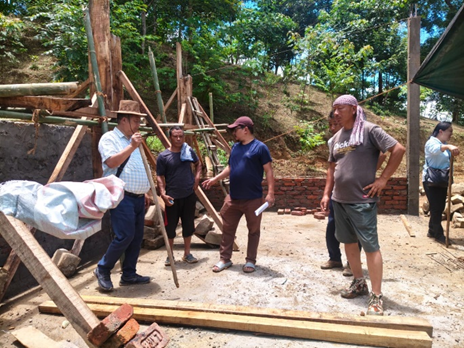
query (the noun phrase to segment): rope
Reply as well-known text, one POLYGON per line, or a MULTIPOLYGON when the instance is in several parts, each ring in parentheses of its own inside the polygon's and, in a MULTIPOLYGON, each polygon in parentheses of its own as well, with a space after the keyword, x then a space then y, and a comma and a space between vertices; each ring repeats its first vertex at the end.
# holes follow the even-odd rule
POLYGON ((32 120, 34 123, 35 130, 35 134, 34 147, 28 151, 27 152, 28 155, 35 155, 35 151, 36 151, 39 134, 38 135, 40 125, 39 121, 40 111, 42 110, 38 109, 35 109, 33 112, 32 116, 32 120))

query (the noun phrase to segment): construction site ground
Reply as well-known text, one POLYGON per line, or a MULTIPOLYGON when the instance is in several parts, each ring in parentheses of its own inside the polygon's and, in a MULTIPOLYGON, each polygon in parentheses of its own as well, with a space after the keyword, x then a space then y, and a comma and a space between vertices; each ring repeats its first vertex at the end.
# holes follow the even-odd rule
MULTIPOLYGON (((108 296, 137 299, 177 300, 200 303, 300 310, 321 313, 343 313, 360 315, 366 311, 367 297, 348 300, 340 297, 340 290, 351 283, 351 278, 342 276, 342 270, 321 270, 320 265, 328 259, 325 243, 326 221, 317 220, 311 215, 302 216, 280 215, 274 212, 264 212, 262 232, 256 272, 248 275, 242 272, 246 250, 246 224, 242 218, 236 240, 241 250, 233 253, 234 266, 218 274, 211 271, 219 256, 218 249, 211 248, 193 236, 192 252, 200 261, 194 265, 180 261, 183 251, 182 237, 175 238, 174 254, 177 260, 176 266, 180 287, 176 288, 170 268, 164 266, 166 251, 164 247, 157 250, 143 250, 138 265, 138 273, 154 278, 150 284, 137 286, 119 287, 119 264, 111 276, 116 287, 112 293, 99 293, 97 283, 92 273, 95 264, 84 265, 76 276, 70 280, 73 286, 81 295, 108 296)), ((421 317, 428 319, 434 328, 433 347, 464 347, 464 325, 463 321, 464 291, 462 285, 464 273, 464 230, 451 227, 450 234, 453 244, 448 249, 427 237, 427 218, 423 216, 406 216, 416 237, 411 237, 398 215, 379 215, 378 225, 384 264, 384 279, 383 286, 385 315, 421 317)), ((0 307, 0 347, 21 347, 10 332, 24 326, 32 325, 57 341, 65 339, 80 347, 86 347, 85 343, 61 315, 40 314, 37 305, 49 299, 42 289, 37 288, 7 301, 0 307)), ((170 339, 169 347, 226 347, 230 348, 265 347, 342 347, 351 345, 315 341, 279 336, 271 336, 247 332, 196 327, 166 325, 160 322, 170 339)), ((367 266, 363 255, 363 269, 367 276, 367 266)))

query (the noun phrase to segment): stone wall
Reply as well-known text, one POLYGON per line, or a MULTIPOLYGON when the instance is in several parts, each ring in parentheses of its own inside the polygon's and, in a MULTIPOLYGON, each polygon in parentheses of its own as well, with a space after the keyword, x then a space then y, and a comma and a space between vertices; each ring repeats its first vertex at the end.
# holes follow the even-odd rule
MULTIPOLYGON (((312 209, 319 207, 320 201, 322 197, 325 185, 325 178, 302 178, 298 179, 286 178, 277 178, 275 181, 275 192, 276 204, 272 210, 284 208, 306 207, 312 209)), ((379 213, 393 214, 394 213, 405 213, 407 210, 407 178, 391 178, 382 194, 378 207, 379 213)), ((215 208, 219 210, 222 205, 224 198, 224 194, 219 185, 215 185, 209 190, 204 190, 207 196, 215 208)), ((267 182, 263 180, 263 186, 266 193, 267 190, 267 182)))
MULTIPOLYGON (((47 125, 42 124, 36 129, 32 123, 0 121, 0 182, 11 180, 25 180, 34 181, 42 184, 46 184, 74 131, 74 127, 47 125), (35 148, 34 152, 29 151, 35 148)), ((64 176, 63 181, 81 181, 92 179, 93 175, 92 167, 91 138, 90 134, 86 134, 83 139, 64 176)), ((103 221, 103 230, 88 239, 81 252, 82 263, 95 260, 103 254, 110 241, 109 225, 107 217, 103 221)), ((11 297, 36 285, 37 283, 22 263, 6 293, 6 298, 11 297)), ((51 257, 58 248, 71 249, 74 240, 61 240, 38 230, 35 235, 40 244, 51 257)), ((4 264, 10 252, 10 246, 0 236, 0 267, 4 264)))

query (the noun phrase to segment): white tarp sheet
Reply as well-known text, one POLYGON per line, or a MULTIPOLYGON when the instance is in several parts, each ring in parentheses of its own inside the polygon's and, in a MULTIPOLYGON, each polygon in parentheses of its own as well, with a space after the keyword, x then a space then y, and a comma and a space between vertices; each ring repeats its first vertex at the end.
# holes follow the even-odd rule
POLYGON ((101 230, 101 219, 106 211, 116 207, 124 197, 124 181, 112 175, 107 177, 81 182, 59 182, 42 185, 36 182, 15 180, 0 184, 0 209, 4 214, 12 216, 42 231, 62 239, 85 239, 101 230))

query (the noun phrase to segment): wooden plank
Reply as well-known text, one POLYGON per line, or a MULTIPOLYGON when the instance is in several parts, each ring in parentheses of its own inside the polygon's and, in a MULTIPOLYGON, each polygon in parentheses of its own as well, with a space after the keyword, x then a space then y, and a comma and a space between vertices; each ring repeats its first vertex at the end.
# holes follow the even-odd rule
MULTIPOLYGON (((336 323, 323 323, 311 321, 251 316, 240 314, 211 313, 199 311, 179 310, 145 308, 134 306, 134 313, 133 318, 139 321, 150 322, 198 327, 198 326, 219 329, 236 330, 312 340, 385 347, 418 348, 432 348, 432 340, 425 331, 413 331, 373 327, 358 325, 343 325, 336 323)), ((89 306, 97 316, 104 317, 116 309, 119 305, 105 305, 90 303, 89 306)), ((43 313, 51 313, 58 314, 60 310, 50 302, 39 306, 39 310, 43 313)))
POLYGON ((126 89, 134 101, 138 101, 142 109, 147 115, 147 120, 149 124, 154 130, 156 134, 161 141, 165 148, 170 148, 170 143, 168 139, 162 130, 157 123, 155 119, 146 105, 140 96, 137 92, 132 84, 123 71, 119 71, 118 75, 126 89))
MULTIPOLYGON (((51 115, 54 116, 61 116, 73 118, 89 117, 94 118, 102 118, 104 117, 100 116, 98 108, 92 107, 82 107, 84 108, 80 108, 73 111, 52 111, 51 115)), ((116 119, 117 115, 115 111, 105 110, 106 116, 107 118, 111 118, 116 119)))
POLYGON ((223 228, 223 225, 222 220, 203 191, 199 185, 195 191, 195 192, 198 198, 205 208, 210 216, 211 216, 218 227, 222 232, 223 228))
POLYGON ((164 110, 165 114, 168 108, 169 108, 172 103, 174 99, 177 95, 178 89, 176 88, 166 104, 164 106, 164 110))
MULTIPOLYGON (((118 77, 118 73, 122 68, 122 55, 121 42, 120 38, 113 34, 109 34, 111 35, 110 47, 111 55, 111 63, 112 85, 112 90, 113 96, 112 101, 112 105, 109 105, 112 111, 119 110, 119 103, 124 97, 124 93, 122 81, 118 77)), ((109 115, 107 112, 107 116, 109 115)))
MULTIPOLYGON (((58 162, 56 165, 54 170, 48 181, 50 183, 57 181, 61 181, 69 165, 81 142, 87 131, 88 127, 80 125, 75 128, 75 129, 69 141, 58 162)), ((91 119, 85 117, 81 119, 91 119)))
POLYGON ((92 80, 88 79, 82 83, 78 86, 77 90, 67 95, 66 94, 66 98, 75 98, 82 94, 84 94, 82 93, 88 89, 91 83, 91 81, 92 80))
POLYGON ((415 234, 405 215, 401 214, 400 217, 407 231, 411 237, 415 237, 415 234))
POLYGON ((51 260, 37 241, 27 228, 24 223, 0 212, 0 232, 3 237, 16 253, 37 281, 57 305, 65 316, 82 338, 86 339, 86 334, 100 322, 97 318, 70 284, 63 274, 51 260))
POLYGON ((73 347, 77 348, 77 346, 70 342, 64 341, 57 342, 47 336, 39 330, 31 326, 27 326, 13 331, 11 334, 24 346, 28 348, 73 348, 73 347))
POLYGON ((73 110, 85 107, 90 105, 91 101, 89 99, 67 98, 63 98, 44 96, 19 96, 17 97, 6 97, 0 98, 0 105, 4 107, 21 107, 35 109, 41 109, 59 111, 73 110))
POLYGON ((333 314, 272 308, 264 308, 230 305, 225 305, 179 301, 173 301, 150 299, 141 299, 110 297, 93 296, 81 296, 86 303, 115 305, 119 306, 125 303, 142 308, 163 309, 180 310, 242 315, 286 319, 321 322, 322 323, 333 323, 347 325, 355 325, 404 330, 415 331, 425 331, 431 338, 433 334, 433 328, 429 321, 425 319, 416 317, 390 316, 362 316, 343 313, 337 313, 333 314))
POLYGON ((184 119, 186 108, 186 103, 182 103, 182 105, 179 117, 178 123, 184 123, 184 119))

